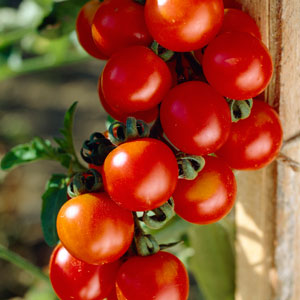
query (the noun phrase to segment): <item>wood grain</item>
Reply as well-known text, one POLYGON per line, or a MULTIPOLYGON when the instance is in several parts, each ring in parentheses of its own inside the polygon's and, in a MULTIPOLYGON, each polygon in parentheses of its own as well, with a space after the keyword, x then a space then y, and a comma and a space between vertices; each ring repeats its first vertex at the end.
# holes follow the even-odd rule
MULTIPOLYGON (((273 163, 270 167, 256 172, 244 172, 238 174, 238 181, 239 195, 236 210, 237 235, 236 240, 237 261, 236 284, 237 282, 236 299, 241 300, 267 300, 271 299, 286 300, 300 300, 300 175, 292 170, 288 165, 281 163, 273 163)), ((254 17, 261 29, 263 40, 270 50, 274 63, 274 75, 266 94, 266 100, 278 110, 282 121, 285 139, 295 135, 300 131, 300 0, 242 0, 241 2, 244 10, 254 17)), ((294 159, 300 161, 300 142, 295 142, 283 149, 284 153, 294 159)))

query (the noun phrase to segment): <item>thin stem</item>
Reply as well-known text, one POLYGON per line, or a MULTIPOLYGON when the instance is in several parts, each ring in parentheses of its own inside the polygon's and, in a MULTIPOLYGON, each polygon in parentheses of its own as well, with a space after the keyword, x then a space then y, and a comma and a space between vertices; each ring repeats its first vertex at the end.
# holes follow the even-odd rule
POLYGON ((0 246, 0 258, 1 258, 13 264, 26 271, 30 273, 37 278, 46 282, 49 283, 49 279, 47 275, 40 269, 34 265, 17 254, 8 249, 1 245, 0 246))

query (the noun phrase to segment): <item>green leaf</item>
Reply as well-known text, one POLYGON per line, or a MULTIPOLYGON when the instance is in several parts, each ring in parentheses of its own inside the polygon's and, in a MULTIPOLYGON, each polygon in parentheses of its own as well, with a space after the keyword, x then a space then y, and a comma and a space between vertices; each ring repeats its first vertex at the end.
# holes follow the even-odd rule
POLYGON ((74 30, 77 16, 81 8, 88 0, 67 0, 63 1, 54 3, 52 10, 43 20, 38 29, 40 34, 48 38, 57 38, 62 36, 68 34, 74 30))
POLYGON ((195 255, 190 260, 189 267, 193 272, 204 295, 206 300, 214 300, 218 299, 229 300, 234 300, 234 292, 235 286, 234 281, 235 275, 234 271, 235 269, 233 248, 232 247, 229 234, 223 226, 218 223, 202 226, 193 225, 188 231, 189 240, 191 245, 195 250, 195 255))
POLYGON ((34 283, 26 293, 24 297, 24 300, 58 300, 50 284, 45 284, 45 283, 41 281, 38 281, 34 283))
POLYGON ((51 146, 51 142, 48 140, 43 140, 42 138, 36 137, 31 142, 24 144, 18 145, 12 148, 4 157, 1 161, 1 166, 2 170, 7 170, 12 168, 18 165, 43 159, 55 159, 56 155, 56 150, 51 146))
POLYGON ((67 176, 63 174, 54 174, 48 182, 46 186, 46 190, 42 197, 43 201, 41 216, 42 227, 46 243, 50 246, 55 246, 59 240, 57 233, 56 227, 56 223, 57 215, 59 211, 62 206, 67 200, 67 176))

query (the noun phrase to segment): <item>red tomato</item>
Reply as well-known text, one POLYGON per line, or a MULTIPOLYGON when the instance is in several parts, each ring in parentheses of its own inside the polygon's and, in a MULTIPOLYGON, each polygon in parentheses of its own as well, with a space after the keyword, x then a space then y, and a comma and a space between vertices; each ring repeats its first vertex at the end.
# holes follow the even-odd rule
POLYGON ((115 110, 127 113, 149 110, 158 105, 171 87, 172 81, 171 75, 166 63, 148 48, 141 46, 134 46, 125 49, 113 55, 104 68, 101 81, 103 94, 109 106, 115 110))
POLYGON ((170 198, 176 186, 178 175, 178 167, 176 159, 172 151, 163 143, 155 139, 145 138, 122 144, 112 151, 107 157, 104 163, 104 172, 103 176, 104 186, 106 190, 114 201, 121 206, 133 211, 140 211, 151 210, 162 205, 170 198))
POLYGON ((97 48, 93 40, 92 35, 91 29, 92 23, 93 18, 98 8, 100 7, 101 3, 99 0, 91 0, 84 5, 81 9, 77 17, 76 24, 76 31, 79 42, 86 52, 92 56, 99 59, 107 59, 107 56, 101 51, 97 48))
POLYGON ((60 244, 54 250, 51 257, 49 266, 50 274, 50 278, 54 291, 61 300, 98 300, 107 297, 114 288, 114 283, 116 279, 117 273, 121 263, 118 261, 108 264, 98 265, 91 265, 77 259, 70 255, 68 251, 60 244))
POLYGON ((272 162, 276 157, 280 150, 282 143, 283 134, 281 126, 281 123, 277 114, 268 104, 258 100, 254 100, 252 110, 250 116, 246 119, 242 120, 232 124, 232 128, 228 139, 221 149, 218 150, 217 155, 223 158, 233 169, 245 169, 252 170, 261 168, 272 162))
POLYGON ((113 290, 107 298, 106 300, 118 300, 116 292, 116 291, 115 287, 113 290))
POLYGON ((131 243, 133 237, 134 225, 133 218, 131 212, 123 209, 115 204, 105 193, 90 193, 83 194, 72 199, 65 203, 60 210, 57 217, 57 229, 60 240, 66 249, 76 258, 90 264, 99 264, 113 262, 122 256, 128 249, 131 243))
POLYGON ((221 96, 211 87, 206 83, 195 81, 191 81, 179 85, 172 89, 167 95, 162 103, 160 112, 161 124, 166 135, 171 142, 182 151, 190 154, 201 155, 212 153, 221 147, 225 142, 229 134, 231 123, 231 118, 229 108, 225 99, 221 96))
POLYGON ((125 123, 127 118, 131 116, 131 117, 135 117, 136 119, 146 121, 144 122, 150 123, 158 118, 158 107, 156 106, 153 108, 149 110, 145 111, 141 111, 130 113, 125 113, 119 110, 117 110, 111 107, 107 102, 104 97, 101 85, 101 76, 98 83, 98 92, 100 101, 103 107, 107 113, 115 119, 124 123, 125 123))
POLYGON ((199 173, 195 180, 191 180, 179 179, 173 197, 175 205, 175 210, 178 215, 189 222, 197 224, 207 224, 215 222, 222 218, 229 213, 234 204, 236 193, 236 183, 234 175, 230 167, 222 160, 218 158, 210 156, 205 156, 205 166, 199 173))
POLYGON ((242 9, 242 4, 235 0, 223 0, 224 6, 224 8, 231 8, 242 9))
POLYGON ((240 100, 252 98, 262 92, 267 86, 272 76, 273 67, 271 57, 269 52, 262 42, 248 33, 242 32, 228 32, 219 36, 209 44, 205 51, 203 59, 203 71, 209 83, 221 94, 232 99, 240 100))
POLYGON ((147 0, 145 8, 145 17, 146 23, 150 32, 153 37, 159 44, 168 49, 179 52, 184 52, 198 49, 206 45, 216 35, 222 24, 224 11, 222 0, 151 0, 147 0))
POLYGON ((259 28, 253 18, 252 18, 246 13, 241 10, 237 9, 229 8, 231 9, 225 9, 224 12, 224 18, 222 26, 218 34, 221 34, 227 32, 247 32, 257 38, 261 40, 261 34, 259 28))
POLYGON ((131 257, 123 264, 119 270, 116 283, 117 293, 119 300, 167 300, 184 300, 188 299, 189 288, 189 284, 187 272, 181 261, 175 256, 169 253, 161 251, 153 255, 144 257, 131 257))
POLYGON ((93 20, 92 29, 92 35, 97 46, 102 52, 109 56, 125 47, 136 45, 141 45, 148 46, 153 40, 148 31, 144 18, 144 7, 132 0, 105 0, 101 5, 101 9, 98 10, 93 20))

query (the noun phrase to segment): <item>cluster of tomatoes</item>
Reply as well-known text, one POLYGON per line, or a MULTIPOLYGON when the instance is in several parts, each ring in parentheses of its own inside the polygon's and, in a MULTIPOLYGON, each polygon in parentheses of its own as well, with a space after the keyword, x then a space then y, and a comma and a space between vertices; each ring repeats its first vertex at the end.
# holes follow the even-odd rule
POLYGON ((140 222, 156 223, 165 219, 165 211, 173 207, 178 215, 189 222, 197 224, 207 224, 218 221, 230 211, 234 203, 236 194, 236 182, 232 169, 252 170, 264 167, 276 158, 282 144, 282 129, 277 113, 267 104, 259 99, 252 99, 264 91, 272 76, 272 62, 269 52, 262 42, 260 32, 254 20, 244 12, 234 9, 224 9, 222 0, 147 0, 145 4, 140 0, 91 0, 83 6, 78 16, 76 29, 79 41, 85 50, 94 57, 108 60, 99 80, 98 91, 102 105, 111 116, 119 121, 110 127, 110 139, 98 134, 92 137, 92 141, 96 146, 96 158, 87 161, 101 174, 104 188, 79 195, 67 201, 60 210, 57 219, 57 230, 61 243, 53 252, 50 264, 50 279, 57 294, 62 300, 69 299, 87 300, 100 299, 186 300, 188 296, 188 277, 184 266, 174 255, 160 250, 149 235, 144 234, 140 222), (138 212, 144 212, 144 218, 139 217, 138 212), (243 111, 252 108, 245 116, 243 111), (146 122, 151 128, 148 133, 146 122), (150 248, 150 255, 144 254, 150 248))

